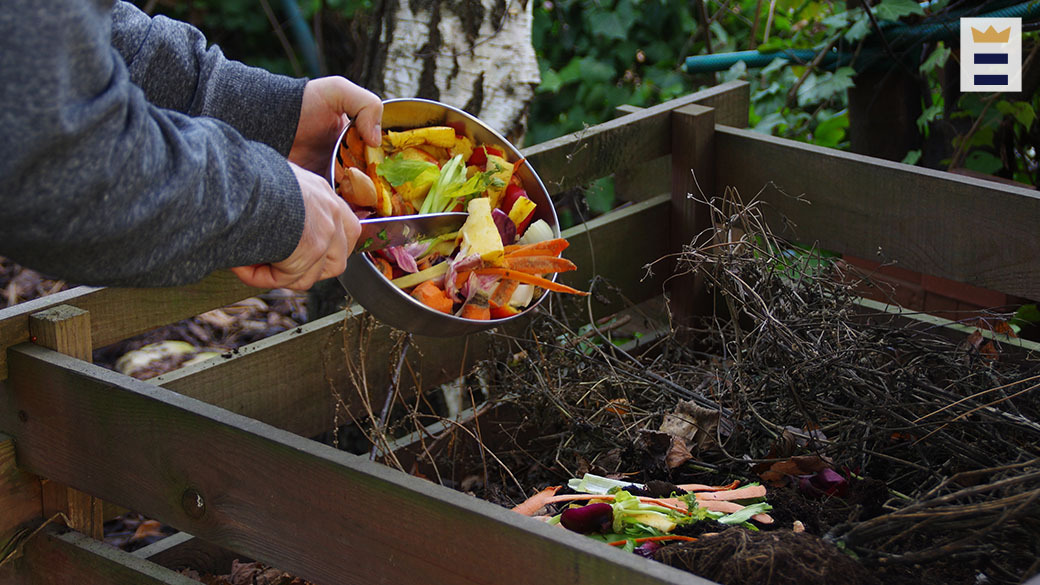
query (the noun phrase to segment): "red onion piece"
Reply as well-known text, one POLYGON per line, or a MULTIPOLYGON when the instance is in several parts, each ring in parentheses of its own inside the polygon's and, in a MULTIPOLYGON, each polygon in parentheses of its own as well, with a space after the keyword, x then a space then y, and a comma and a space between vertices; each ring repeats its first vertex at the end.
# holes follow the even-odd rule
POLYGON ((612 528, 613 514, 611 505, 606 503, 593 503, 581 507, 569 508, 561 514, 561 524, 567 529, 584 534, 595 532, 607 532, 612 528))
POLYGON ((418 271, 417 263, 414 257, 406 250, 407 246, 398 246, 385 249, 385 253, 391 257, 393 262, 402 270, 409 273, 413 273, 418 271))
POLYGON ((492 217, 498 229, 503 245, 510 245, 515 243, 517 236, 517 231, 516 226, 506 213, 498 208, 492 209, 492 217))

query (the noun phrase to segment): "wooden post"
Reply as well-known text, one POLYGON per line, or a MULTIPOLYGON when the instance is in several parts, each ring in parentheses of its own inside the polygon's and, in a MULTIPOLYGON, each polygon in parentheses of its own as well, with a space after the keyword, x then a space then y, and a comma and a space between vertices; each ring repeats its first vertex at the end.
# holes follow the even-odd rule
MULTIPOLYGON (((87 362, 92 362, 92 345, 90 316, 87 311, 68 305, 59 305, 34 314, 30 316, 30 340, 39 345, 87 362)), ((93 538, 103 539, 103 524, 102 501, 94 497, 63 485, 43 479, 43 501, 44 515, 49 516, 57 512, 65 512, 73 529, 93 538)))
MULTIPOLYGON (((705 202, 715 196, 715 109, 703 106, 692 104, 674 110, 672 114, 672 165, 671 169, 672 203, 670 226, 671 249, 676 253, 680 252, 711 226, 710 208, 705 202)), ((679 325, 695 317, 710 314, 712 304, 701 275, 693 274, 669 280, 669 302, 672 315, 679 325)))
MULTIPOLYGON (((625 167, 615 172, 615 191, 619 199, 628 202, 643 201, 651 197, 670 192, 671 151, 663 156, 651 157, 636 164, 625 167)), ((735 82, 731 81, 666 103, 675 105, 676 110, 689 103, 715 108, 715 124, 744 128, 748 126, 749 110, 749 86, 747 82, 735 82)), ((629 105, 621 105, 615 110, 618 117, 639 112, 645 108, 629 105)))
MULTIPOLYGON (((14 440, 0 432, 0 551, 14 550, 15 555, 12 560, 18 556, 17 541, 31 525, 40 521, 42 514, 40 481, 36 477, 16 467, 14 440)), ((0 569, 0 583, 11 576, 0 569)))

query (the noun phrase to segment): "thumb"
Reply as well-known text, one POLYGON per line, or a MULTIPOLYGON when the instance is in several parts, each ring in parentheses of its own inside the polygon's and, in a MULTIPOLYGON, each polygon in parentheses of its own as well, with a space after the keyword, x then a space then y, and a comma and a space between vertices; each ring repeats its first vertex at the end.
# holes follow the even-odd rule
POLYGON ((381 122, 383 107, 382 102, 378 96, 370 91, 344 78, 336 94, 337 104, 339 111, 344 112, 351 117, 365 141, 371 146, 378 147, 381 143, 381 122))

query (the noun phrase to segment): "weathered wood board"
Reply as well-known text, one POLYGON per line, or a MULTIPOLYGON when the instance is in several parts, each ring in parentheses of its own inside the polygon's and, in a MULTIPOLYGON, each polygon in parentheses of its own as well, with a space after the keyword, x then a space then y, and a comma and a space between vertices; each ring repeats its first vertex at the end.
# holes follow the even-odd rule
MULTIPOLYGON (((199 585, 197 581, 154 563, 146 561, 114 547, 75 532, 60 534, 48 528, 34 536, 23 557, 16 561, 17 573, 8 573, 13 585, 199 585)), ((5 577, 0 568, 0 580, 5 577)))
POLYGON ((6 378, 6 348, 30 340, 28 316, 48 308, 64 304, 74 306, 90 312, 93 347, 99 348, 152 329, 206 312, 258 294, 263 291, 243 285, 230 271, 219 271, 196 284, 170 289, 131 289, 79 287, 9 307, 0 310, 0 381, 6 378))
POLYGON ((0 551, 5 548, 18 529, 31 526, 31 523, 42 521, 41 485, 40 480, 17 466, 15 443, 11 437, 0 433, 0 551))
POLYGON ((894 262, 900 267, 1032 299, 1040 299, 1040 264, 1036 260, 1040 214, 1040 191, 916 167, 810 145, 723 126, 715 126, 717 189, 736 187, 746 202, 756 196, 767 203, 770 225, 778 232, 785 223, 792 223, 797 232, 781 234, 805 242, 818 242, 823 248, 866 258, 894 262))
POLYGON ((660 564, 605 546, 510 511, 161 388, 93 366, 40 347, 25 344, 11 350, 9 379, 0 401, 0 428, 10 429, 18 444, 23 467, 122 504, 212 542, 318 583, 410 583, 420 574, 425 583, 510 583, 523 575, 526 582, 550 584, 711 583, 660 564))

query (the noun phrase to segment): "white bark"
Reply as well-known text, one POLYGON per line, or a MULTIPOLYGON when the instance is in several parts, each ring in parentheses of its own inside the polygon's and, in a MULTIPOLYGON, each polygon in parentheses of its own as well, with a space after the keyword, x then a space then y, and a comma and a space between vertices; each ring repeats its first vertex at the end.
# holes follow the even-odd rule
POLYGON ((436 86, 435 100, 465 109, 504 135, 515 137, 526 129, 526 111, 540 78, 535 52, 531 42, 533 0, 474 0, 458 3, 464 7, 468 4, 483 6, 483 18, 476 35, 467 35, 463 16, 455 12, 442 0, 437 7, 414 0, 399 0, 388 39, 386 26, 380 44, 388 50, 383 75, 383 97, 429 97, 433 89, 422 86, 422 79, 431 79, 436 86), (440 42, 438 47, 436 35, 431 41, 431 23, 436 25, 440 42))

